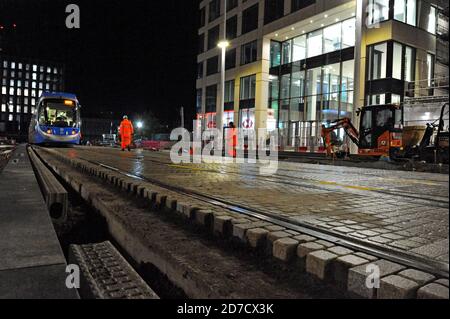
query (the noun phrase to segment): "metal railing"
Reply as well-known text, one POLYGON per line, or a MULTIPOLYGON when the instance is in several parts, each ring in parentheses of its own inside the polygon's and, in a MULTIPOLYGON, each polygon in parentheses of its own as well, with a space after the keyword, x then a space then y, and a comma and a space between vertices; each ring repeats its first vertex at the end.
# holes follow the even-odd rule
POLYGON ((404 104, 429 103, 437 103, 444 102, 448 101, 449 97, 449 76, 439 77, 430 80, 430 79, 421 80, 413 82, 407 82, 405 85, 405 95, 404 104))

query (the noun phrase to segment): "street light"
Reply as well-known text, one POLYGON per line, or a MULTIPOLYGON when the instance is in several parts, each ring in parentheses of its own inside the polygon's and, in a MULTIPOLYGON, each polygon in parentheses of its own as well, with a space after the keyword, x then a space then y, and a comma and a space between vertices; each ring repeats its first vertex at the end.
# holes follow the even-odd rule
POLYGON ((226 37, 227 33, 226 32, 227 10, 227 4, 228 0, 224 0, 224 9, 223 32, 223 39, 218 43, 218 47, 222 50, 221 63, 221 100, 216 114, 216 119, 217 127, 222 137, 223 135, 223 126, 224 128, 223 121, 224 110, 225 98, 225 69, 226 49, 231 44, 227 41, 226 37))
POLYGON ((218 43, 218 47, 223 50, 227 48, 227 46, 228 48, 230 44, 229 41, 225 40, 223 40, 218 43))
POLYGON ((137 127, 138 129, 142 129, 143 127, 143 122, 139 121, 138 123, 137 121, 137 127))

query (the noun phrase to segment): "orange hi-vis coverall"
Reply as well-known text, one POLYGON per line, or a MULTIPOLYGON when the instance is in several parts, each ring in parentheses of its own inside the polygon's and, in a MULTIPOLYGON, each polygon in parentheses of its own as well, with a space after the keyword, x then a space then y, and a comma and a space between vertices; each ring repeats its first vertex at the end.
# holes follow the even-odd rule
POLYGON ((233 127, 234 128, 228 128, 226 136, 226 138, 228 146, 228 155, 231 157, 236 157, 237 155, 236 146, 237 148, 237 129, 233 127))
POLYGON ((123 150, 128 147, 129 147, 132 141, 132 137, 134 133, 134 129, 132 123, 127 119, 125 119, 121 122, 120 127, 121 146, 122 150, 123 150))

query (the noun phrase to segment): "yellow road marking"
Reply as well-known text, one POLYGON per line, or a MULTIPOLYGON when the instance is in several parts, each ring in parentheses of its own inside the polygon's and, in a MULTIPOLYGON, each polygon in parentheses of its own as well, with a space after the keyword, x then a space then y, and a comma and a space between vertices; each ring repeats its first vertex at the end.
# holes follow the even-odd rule
POLYGON ((329 185, 342 187, 347 188, 361 190, 368 191, 372 191, 381 190, 383 189, 377 188, 368 187, 349 185, 341 184, 334 182, 322 181, 318 181, 319 184, 325 185, 329 185))
MULTIPOLYGON (((321 181, 312 181, 310 182, 317 183, 324 185, 328 185, 342 187, 352 189, 367 191, 371 191, 382 190, 381 188, 376 188, 359 186, 351 185, 340 184, 335 182, 321 181)), ((167 166, 175 168, 179 168, 183 169, 199 171, 209 171, 211 170, 200 169, 202 168, 190 167, 185 165, 167 164, 167 166)))
POLYGON ((167 165, 167 166, 176 168, 180 168, 184 169, 200 171, 208 171, 205 169, 198 168, 186 166, 184 165, 168 164, 167 165))

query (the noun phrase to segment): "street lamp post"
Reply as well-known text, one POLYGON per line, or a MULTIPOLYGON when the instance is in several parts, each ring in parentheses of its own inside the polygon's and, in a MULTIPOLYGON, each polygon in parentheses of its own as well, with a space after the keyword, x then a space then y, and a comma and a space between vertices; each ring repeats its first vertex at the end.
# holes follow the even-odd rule
POLYGON ((227 1, 229 0, 224 0, 224 11, 223 34, 223 38, 218 44, 218 46, 221 50, 222 55, 221 56, 221 97, 219 105, 217 110, 216 123, 222 137, 223 135, 223 129, 224 125, 223 120, 224 113, 225 95, 225 68, 226 50, 229 45, 229 43, 226 38, 227 34, 226 33, 227 7, 227 1))

